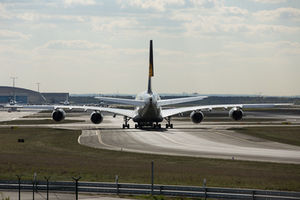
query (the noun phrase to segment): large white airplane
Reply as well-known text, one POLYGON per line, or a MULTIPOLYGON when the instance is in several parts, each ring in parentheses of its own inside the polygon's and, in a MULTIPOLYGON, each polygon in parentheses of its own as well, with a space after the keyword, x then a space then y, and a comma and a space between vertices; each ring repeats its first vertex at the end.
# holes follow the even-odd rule
POLYGON ((94 97, 103 101, 118 104, 122 104, 135 106, 135 110, 115 108, 92 106, 82 106, 60 105, 31 105, 23 106, 24 108, 45 109, 53 109, 52 116, 53 120, 60 121, 64 119, 66 115, 64 109, 82 109, 86 111, 88 110, 92 111, 90 119, 94 124, 100 124, 103 120, 103 116, 102 112, 108 112, 114 115, 119 115, 124 116, 124 121, 123 128, 130 128, 128 121, 131 120, 135 123, 135 128, 150 127, 157 128, 161 128, 161 122, 166 119, 166 128, 173 128, 173 124, 171 122, 171 117, 180 114, 190 112, 190 117, 193 123, 199 123, 204 119, 204 115, 202 111, 210 110, 218 108, 229 109, 230 107, 229 116, 234 120, 241 120, 244 115, 242 109, 245 108, 266 108, 280 106, 293 105, 291 104, 235 104, 213 105, 207 105, 183 107, 164 109, 163 106, 171 105, 196 101, 198 101, 208 97, 206 96, 199 96, 182 98, 168 99, 161 99, 160 96, 152 91, 151 83, 151 79, 154 75, 153 56, 153 51, 152 40, 150 40, 149 72, 148 79, 148 86, 147 91, 138 94, 135 99, 129 99, 105 97, 94 97))

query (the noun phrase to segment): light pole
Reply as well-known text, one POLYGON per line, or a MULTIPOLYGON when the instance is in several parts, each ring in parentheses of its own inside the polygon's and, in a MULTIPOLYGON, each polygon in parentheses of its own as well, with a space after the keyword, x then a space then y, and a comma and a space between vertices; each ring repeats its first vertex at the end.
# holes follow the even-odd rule
POLYGON ((15 89, 15 80, 19 77, 10 77, 13 81, 13 92, 14 100, 13 98, 14 104, 16 102, 16 98, 15 89))
POLYGON ((39 93, 40 91, 40 83, 38 82, 39 83, 35 83, 37 84, 37 89, 39 93))

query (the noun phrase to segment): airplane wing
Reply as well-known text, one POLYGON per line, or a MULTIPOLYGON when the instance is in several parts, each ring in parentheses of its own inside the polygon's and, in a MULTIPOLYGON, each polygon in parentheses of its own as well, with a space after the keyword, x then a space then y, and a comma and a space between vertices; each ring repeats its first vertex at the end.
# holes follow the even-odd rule
POLYGON ((18 108, 23 108, 23 106, 18 104, 13 105, 7 104, 6 105, 2 105, 1 107, 6 108, 13 108, 17 109, 18 108))
POLYGON ((134 110, 125 109, 113 108, 106 107, 90 106, 77 106, 59 105, 25 105, 20 108, 32 109, 39 110, 46 110, 65 109, 70 109, 68 110, 77 109, 86 111, 89 110, 94 111, 107 112, 119 115, 126 116, 130 118, 134 117, 134 110))
POLYGON ((99 99, 103 101, 108 102, 120 104, 123 104, 137 106, 144 106, 145 104, 145 102, 140 100, 128 99, 119 98, 105 97, 96 97, 94 98, 99 99))
MULTIPOLYGON (((84 106, 85 111, 86 110, 90 110, 103 112, 107 112, 119 115, 125 116, 131 118, 133 118, 135 114, 134 115, 134 110, 125 109, 113 108, 105 107, 89 106, 84 106)), ((78 109, 80 109, 79 107, 78 109)))
POLYGON ((177 104, 191 102, 201 100, 205 98, 207 98, 207 96, 196 96, 194 97, 177 98, 171 99, 158 100, 157 105, 160 106, 172 105, 177 104))
POLYGON ((195 106, 189 107, 184 107, 169 109, 162 110, 162 116, 163 118, 172 116, 178 114, 188 112, 206 110, 210 110, 214 109, 219 108, 227 109, 235 107, 242 108, 270 108, 278 106, 290 106, 294 104, 288 103, 279 103, 277 104, 232 104, 214 105, 195 106))

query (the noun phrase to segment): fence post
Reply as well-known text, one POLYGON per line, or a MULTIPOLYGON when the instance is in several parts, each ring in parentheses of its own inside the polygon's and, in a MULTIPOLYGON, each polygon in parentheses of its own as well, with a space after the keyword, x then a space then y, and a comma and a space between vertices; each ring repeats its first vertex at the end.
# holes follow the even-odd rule
POLYGON ((21 200, 21 175, 16 175, 18 179, 18 199, 21 200))
POLYGON ((160 189, 160 195, 162 195, 163 186, 161 184, 160 189))
POLYGON ((37 174, 35 171, 34 173, 32 185, 33 199, 34 200, 35 199, 35 195, 34 197, 35 193, 34 195, 35 191, 35 187, 37 174))
POLYGON ((47 200, 49 200, 49 182, 50 176, 48 177, 45 176, 44 178, 46 179, 46 186, 47 196, 47 200))
POLYGON ((119 188, 118 179, 118 175, 116 175, 115 178, 116 185, 117 195, 119 195, 119 188))
POLYGON ((207 193, 206 182, 206 178, 204 178, 203 181, 204 192, 204 196, 205 200, 207 199, 207 193))
POLYGON ((154 161, 151 161, 151 195, 153 195, 154 185, 154 161))
POLYGON ((255 200, 255 191, 253 189, 252 194, 252 200, 255 200))
POLYGON ((75 194, 76 200, 78 200, 78 182, 81 178, 80 175, 79 177, 75 178, 77 177, 72 177, 72 178, 75 182, 75 194))

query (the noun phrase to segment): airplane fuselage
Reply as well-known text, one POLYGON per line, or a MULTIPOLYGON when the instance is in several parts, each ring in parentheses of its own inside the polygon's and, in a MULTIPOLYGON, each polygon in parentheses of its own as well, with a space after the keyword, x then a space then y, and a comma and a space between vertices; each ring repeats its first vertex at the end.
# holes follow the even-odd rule
POLYGON ((145 104, 144 106, 140 106, 135 108, 135 115, 132 120, 135 122, 140 123, 147 123, 150 125, 155 122, 162 122, 163 120, 161 113, 161 107, 157 105, 157 101, 161 99, 160 98, 158 94, 154 93, 148 94, 150 93, 144 92, 142 93, 141 93, 136 96, 136 100, 141 100, 145 102, 145 104))

